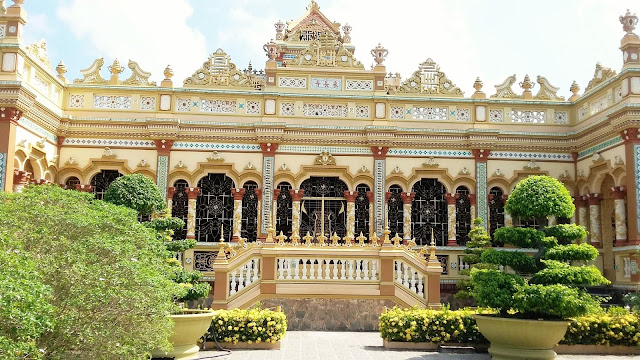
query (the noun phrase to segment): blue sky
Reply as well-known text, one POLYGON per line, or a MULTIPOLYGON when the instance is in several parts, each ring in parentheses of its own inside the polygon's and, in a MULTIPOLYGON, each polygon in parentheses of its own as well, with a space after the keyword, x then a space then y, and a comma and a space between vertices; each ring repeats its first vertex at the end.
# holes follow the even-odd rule
MULTIPOLYGON (((479 0, 420 1, 398 0, 318 0, 321 9, 331 20, 352 25, 352 42, 356 47, 356 57, 368 68, 373 62, 369 51, 379 42, 390 51, 386 62, 388 72, 400 72, 403 78, 409 77, 421 62, 430 57, 438 63, 447 76, 469 96, 473 93, 472 85, 477 75, 484 81, 484 91, 489 95, 494 93, 493 85, 499 84, 508 76, 516 74, 519 82, 528 73, 534 80, 537 74, 544 76, 555 86, 560 87, 559 95, 569 97, 569 85, 575 79, 583 89, 592 77, 596 61, 619 71, 622 62, 619 47, 623 32, 618 19, 628 9, 640 13, 640 3, 636 0, 542 0, 535 1, 479 0)), ((107 77, 107 66, 117 57, 123 65, 130 59, 137 61, 143 69, 153 73, 152 80, 161 81, 163 68, 170 63, 175 73, 174 84, 179 84, 190 75, 218 48, 223 48, 242 70, 251 59, 255 68, 263 68, 266 58, 261 46, 275 36, 273 24, 280 19, 284 21, 296 19, 305 12, 307 0, 27 0, 24 5, 28 13, 28 22, 25 28, 25 42, 30 43, 44 38, 47 42, 49 56, 54 66, 63 59, 69 71, 67 78, 74 79, 98 57, 105 57, 103 76, 107 77)))

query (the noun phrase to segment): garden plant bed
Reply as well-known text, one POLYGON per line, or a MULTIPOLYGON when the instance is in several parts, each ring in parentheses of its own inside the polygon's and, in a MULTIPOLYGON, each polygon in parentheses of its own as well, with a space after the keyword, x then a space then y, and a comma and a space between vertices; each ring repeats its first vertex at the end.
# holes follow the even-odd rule
MULTIPOLYGON (((281 345, 281 341, 279 340, 273 343, 259 342, 261 343, 251 342, 252 343, 246 342, 231 343, 223 342, 219 343, 220 347, 227 349, 245 349, 268 350, 273 350, 280 349, 281 345)), ((213 350, 217 349, 215 341, 206 341, 206 349, 213 350)))

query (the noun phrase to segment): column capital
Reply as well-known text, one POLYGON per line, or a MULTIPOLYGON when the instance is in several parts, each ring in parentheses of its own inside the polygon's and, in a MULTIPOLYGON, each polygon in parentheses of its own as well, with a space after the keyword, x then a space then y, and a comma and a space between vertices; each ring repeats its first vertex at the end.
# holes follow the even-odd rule
POLYGON ((490 150, 488 149, 471 149, 472 153, 477 163, 478 162, 486 162, 488 157, 490 154, 490 150))
POLYGON ((29 183, 32 174, 28 172, 24 171, 14 170, 13 180, 13 184, 16 185, 25 185, 29 183))
POLYGON ((389 149, 388 147, 377 146, 373 146, 372 145, 371 150, 373 154, 374 160, 385 160, 389 149))
POLYGON ((236 188, 232 189, 232 192, 234 200, 242 200, 246 192, 246 189, 242 188, 236 188))
POLYGON ((591 193, 587 195, 587 200, 589 205, 599 205, 602 200, 602 195, 600 194, 595 193, 591 193))
POLYGON ((76 184, 74 188, 78 191, 92 193, 94 189, 93 186, 84 184, 76 184))
POLYGON ((344 196, 346 199, 348 203, 354 203, 357 197, 358 193, 357 191, 344 190, 344 196))
POLYGON ((280 189, 274 189, 274 200, 278 200, 277 199, 280 195, 281 191, 280 189))
POLYGON ((621 136, 625 144, 630 143, 635 143, 640 142, 640 140, 638 137, 640 132, 638 128, 630 128, 626 129, 621 132, 621 136))
POLYGON ((264 156, 272 157, 275 156, 275 153, 278 147, 278 143, 260 143, 260 147, 264 156))
POLYGON ((445 199, 446 199, 448 205, 454 205, 456 204, 456 200, 459 198, 459 194, 455 193, 455 194, 450 193, 446 193, 445 195, 445 199))
POLYGON ((262 198, 263 189, 261 188, 256 188, 254 191, 259 200, 263 199, 262 198))
POLYGON ((620 186, 614 186, 612 189, 613 200, 614 199, 616 200, 621 199, 625 199, 626 195, 626 190, 624 187, 620 186))
POLYGON ((296 190, 293 189, 289 190, 290 194, 291 197, 293 202, 300 202, 304 194, 304 190, 300 189, 296 190))
POLYGON ((168 156, 174 143, 174 140, 160 139, 156 139, 158 140, 154 140, 154 141, 158 155, 163 156, 168 156))
POLYGON ((509 195, 507 194, 503 194, 502 197, 502 201, 506 203, 506 202, 508 199, 509 195))
POLYGON ((175 194, 176 190, 177 190, 176 187, 168 187, 167 192, 167 197, 168 199, 172 199, 175 194))
POLYGON ((470 203, 470 205, 476 205, 476 194, 469 194, 468 196, 470 203))
POLYGON ((7 121, 15 125, 17 125, 17 123, 20 119, 22 117, 23 113, 22 111, 16 108, 12 107, 0 107, 0 121, 7 121))
POLYGON ((576 208, 588 207, 587 206, 588 204, 585 196, 578 196, 574 197, 574 204, 576 208))
POLYGON ((415 192, 402 192, 401 195, 403 203, 404 204, 411 204, 415 196, 415 192))
POLYGON ((385 192, 385 204, 388 204, 389 203, 389 199, 390 199, 393 193, 391 192, 385 192))
POLYGON ((366 195, 370 203, 371 204, 375 203, 374 202, 375 195, 373 191, 368 191, 367 190, 366 195))
POLYGON ((201 189, 197 187, 187 187, 185 190, 187 194, 189 200, 196 199, 200 193, 200 191, 201 189))

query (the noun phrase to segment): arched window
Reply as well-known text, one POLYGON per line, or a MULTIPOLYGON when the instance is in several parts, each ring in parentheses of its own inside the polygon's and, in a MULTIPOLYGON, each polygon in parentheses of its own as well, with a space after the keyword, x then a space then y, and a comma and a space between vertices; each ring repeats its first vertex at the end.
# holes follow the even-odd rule
POLYGON ((313 236, 317 238, 324 230, 324 235, 328 237, 332 236, 334 232, 341 237, 345 237, 347 227, 346 200, 343 192, 347 190, 347 185, 337 177, 312 177, 301 183, 301 188, 304 192, 301 207, 301 237, 308 232, 313 236))
POLYGON ((403 190, 399 185, 392 185, 389 187, 389 191, 391 194, 388 201, 388 214, 389 230, 391 231, 390 236, 393 237, 397 234, 398 236, 402 238, 404 234, 403 231, 404 230, 403 225, 403 203, 401 194, 403 190))
POLYGON ((470 192, 468 188, 464 186, 460 186, 455 190, 458 197, 456 204, 456 238, 458 245, 464 245, 470 240, 468 235, 471 229, 472 218, 470 210, 471 209, 469 196, 470 192))
POLYGON ((277 189, 281 191, 277 199, 276 220, 276 233, 278 234, 282 233, 287 236, 290 237, 292 233, 292 199, 290 193, 292 187, 288 182, 283 182, 277 185, 277 189))
POLYGON ((367 194, 370 190, 369 186, 365 184, 361 184, 356 187, 357 196, 355 202, 355 232, 354 236, 357 237, 362 233, 364 236, 369 237, 369 217, 370 205, 367 194))
POLYGON ((93 192, 96 198, 97 199, 102 200, 104 199, 104 195, 107 190, 112 182, 123 175, 117 170, 101 170, 101 172, 97 174, 92 178, 91 182, 91 186, 93 186, 93 192))
POLYGON ((186 190, 188 186, 187 181, 183 180, 177 180, 173 185, 175 192, 172 198, 172 217, 180 218, 185 222, 185 226, 180 230, 175 231, 173 238, 177 240, 182 240, 186 239, 186 235, 187 231, 186 225, 188 218, 188 196, 186 190))
POLYGON ((423 178, 413 186, 412 191, 416 193, 412 203, 412 211, 411 215, 412 225, 412 233, 418 245, 429 245, 432 231, 437 246, 442 246, 446 245, 448 234, 448 222, 447 203, 445 199, 446 187, 436 179, 430 178, 423 178))
POLYGON ((249 241, 257 241, 258 207, 258 197, 255 190, 259 187, 254 181, 248 181, 243 186, 245 193, 242 202, 242 216, 241 237, 245 238, 249 241))
POLYGON ((223 174, 214 174, 210 173, 199 181, 198 185, 200 192, 197 198, 196 213, 196 239, 200 242, 215 242, 219 241, 221 234, 221 225, 224 225, 224 232, 223 236, 226 241, 230 241, 232 237, 233 215, 233 200, 232 189, 235 185, 232 179, 223 174))
POLYGON ((505 225, 504 214, 504 210, 503 191, 498 187, 494 187, 490 189, 489 193, 492 197, 489 203, 489 227, 490 235, 493 239, 493 236, 495 230, 505 225))
POLYGON ((65 180, 65 188, 68 189, 74 190, 75 189, 75 185, 80 185, 80 181, 77 177, 73 176, 68 178, 65 180))

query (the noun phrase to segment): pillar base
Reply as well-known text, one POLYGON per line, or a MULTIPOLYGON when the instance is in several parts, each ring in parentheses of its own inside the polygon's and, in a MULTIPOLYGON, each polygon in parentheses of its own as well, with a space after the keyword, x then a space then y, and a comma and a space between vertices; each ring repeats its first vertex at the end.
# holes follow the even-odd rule
POLYGON ((447 244, 446 242, 446 246, 458 246, 456 239, 448 239, 447 244))
POLYGON ((616 240, 615 245, 615 247, 619 247, 633 245, 640 245, 640 240, 616 240))
POLYGON ((592 242, 589 244, 597 248, 602 248, 602 244, 599 242, 592 242))
POLYGON ((234 235, 233 237, 232 235, 231 242, 236 243, 238 242, 239 238, 238 236, 234 235))

